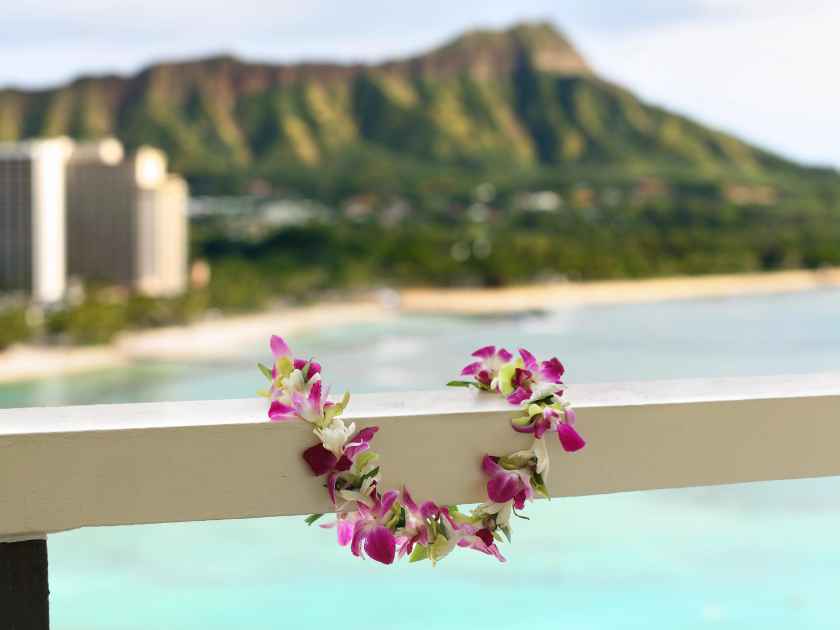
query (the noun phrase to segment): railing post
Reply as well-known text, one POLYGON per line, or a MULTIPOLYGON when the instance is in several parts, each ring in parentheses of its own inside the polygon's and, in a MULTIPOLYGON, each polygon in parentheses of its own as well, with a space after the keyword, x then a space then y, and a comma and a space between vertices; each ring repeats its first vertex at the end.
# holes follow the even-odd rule
POLYGON ((39 539, 31 539, 6 542, 0 539, 0 629, 5 630, 49 630, 49 603, 47 543, 45 536, 39 539))

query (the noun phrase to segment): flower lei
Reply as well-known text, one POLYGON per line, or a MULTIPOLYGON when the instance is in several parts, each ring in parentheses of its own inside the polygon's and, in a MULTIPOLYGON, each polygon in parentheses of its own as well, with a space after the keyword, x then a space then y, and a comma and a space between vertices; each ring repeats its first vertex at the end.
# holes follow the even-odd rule
MULTIPOLYGON (((574 427, 576 414, 562 398, 564 366, 555 358, 540 362, 528 351, 520 348, 517 358, 505 349, 486 346, 472 353, 477 360, 464 367, 461 374, 474 380, 449 382, 448 386, 471 387, 502 395, 522 412, 510 422, 516 432, 533 434, 532 447, 504 456, 484 455, 481 466, 488 479, 486 486, 488 500, 466 514, 454 506, 440 506, 431 501, 416 502, 407 488, 382 490, 377 454, 370 450, 371 442, 379 428, 374 426, 358 430, 340 418, 350 399, 347 392, 339 402, 331 402, 321 379, 321 365, 312 359, 294 358, 286 341, 274 335, 269 341, 275 364, 271 368, 258 365, 270 382, 270 388, 259 393, 271 400, 268 414, 271 421, 304 420, 310 424, 319 441, 301 454, 314 476, 324 477, 328 495, 335 509, 336 522, 321 527, 336 527, 339 545, 350 546, 352 554, 390 565, 396 557, 409 556, 410 562, 428 559, 434 564, 457 547, 470 548, 504 561, 496 543, 511 538, 510 519, 536 496, 549 497, 543 478, 550 466, 544 435, 555 431, 563 448, 569 452, 579 451, 586 444, 574 427)), ((324 515, 315 513, 305 520, 310 525, 324 515)))

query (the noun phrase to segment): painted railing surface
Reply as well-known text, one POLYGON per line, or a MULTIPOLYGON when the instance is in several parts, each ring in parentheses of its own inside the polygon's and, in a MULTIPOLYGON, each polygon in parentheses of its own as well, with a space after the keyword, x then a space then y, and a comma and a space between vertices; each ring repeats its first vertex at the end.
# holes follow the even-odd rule
MULTIPOLYGON (((0 410, 0 539, 26 538, 80 527, 287 515, 329 511, 325 494, 303 463, 299 453, 316 440, 303 422, 276 424, 266 421, 265 400, 238 400, 133 404, 0 410)), ((564 496, 756 481, 840 475, 840 373, 781 377, 574 385, 566 393, 578 411, 578 427, 589 443, 585 450, 569 456, 551 439, 552 463, 547 485, 555 496, 564 496)), ((483 453, 504 453, 529 445, 529 437, 512 432, 508 423, 515 411, 499 397, 466 390, 360 395, 353 398, 345 415, 361 425, 380 425, 375 444, 389 488, 407 484, 417 498, 448 504, 478 502, 484 495, 480 460, 483 453)))

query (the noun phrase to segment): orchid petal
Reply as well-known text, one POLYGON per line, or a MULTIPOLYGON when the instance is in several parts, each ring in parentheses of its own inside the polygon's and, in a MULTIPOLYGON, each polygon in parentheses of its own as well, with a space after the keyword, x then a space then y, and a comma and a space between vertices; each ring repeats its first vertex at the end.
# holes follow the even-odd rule
POLYGON ((336 456, 319 443, 307 449, 303 453, 303 458, 307 463, 315 476, 320 476, 325 474, 333 468, 337 461, 336 456))
POLYGON ((364 539, 365 525, 362 521, 357 521, 354 525, 353 535, 351 541, 351 551, 356 557, 361 557, 361 546, 364 539))
POLYGON ((507 561, 505 557, 501 554, 498 548, 495 544, 488 547, 490 554, 494 556, 497 560, 503 563, 507 561))
POLYGON ((321 403, 322 385, 320 380, 316 380, 312 385, 309 392, 308 399, 310 403, 317 408, 321 403))
POLYGON ((496 474, 487 482, 487 493, 490 499, 497 503, 503 503, 512 499, 521 489, 522 482, 517 475, 504 471, 496 474))
POLYGON ((425 519, 430 519, 435 518, 441 513, 441 509, 434 502, 430 501, 425 501, 420 508, 420 512, 421 516, 425 519))
POLYGON ((530 434, 535 432, 535 423, 531 422, 527 417, 523 419, 530 421, 526 423, 519 423, 512 421, 510 426, 517 432, 522 433, 526 433, 530 434))
POLYGON ((502 470, 496 459, 489 455, 485 455, 482 461, 482 468, 485 473, 489 476, 491 476, 502 470))
POLYGON ((509 351, 504 348, 498 350, 497 356, 505 363, 509 362, 513 359, 513 355, 509 351))
POLYGON ((398 557, 401 558, 411 553, 414 545, 414 540, 409 538, 403 541, 400 545, 398 552, 398 557))
POLYGON ((359 431, 349 440, 353 443, 360 442, 369 442, 373 439, 374 435, 378 432, 379 428, 378 426, 373 426, 364 428, 359 431))
POLYGON ((380 428, 376 426, 364 428, 355 434, 349 441, 343 453, 352 461, 360 453, 369 449, 369 443, 380 428))
POLYGON ((476 362, 469 364, 462 369, 461 374, 463 376, 469 376, 477 374, 481 370, 482 366, 482 362, 476 362))
POLYGON ((407 488, 403 486, 402 490, 401 503, 407 508, 409 512, 415 513, 418 512, 418 507, 412 496, 407 488))
POLYGON ((364 548, 369 557, 383 564, 390 564, 394 561, 396 550, 396 540, 393 533, 384 526, 380 525, 373 528, 365 537, 365 541, 364 548))
POLYGON ((352 466, 353 461, 347 454, 345 449, 345 453, 339 458, 334 467, 336 471, 343 472, 349 470, 352 466))
POLYGON ((353 523, 346 519, 343 519, 338 522, 337 530, 338 544, 341 546, 347 546, 352 541, 355 527, 353 523))
POLYGON ((502 366, 498 373, 498 377, 499 389, 503 395, 508 396, 512 394, 516 388, 513 386, 513 379, 518 368, 513 363, 509 363, 502 366))
POLYGON ((489 547, 494 544, 494 538, 492 532, 488 528, 484 528, 477 531, 476 534, 487 547, 489 547))
POLYGON ((270 347, 274 357, 278 358, 291 355, 290 348, 283 338, 273 334, 270 341, 270 347))
POLYGON ((495 354, 495 346, 489 345, 490 346, 485 346, 473 352, 472 356, 482 359, 487 359, 491 357, 495 354))
POLYGON ((574 452, 583 448, 586 443, 585 441, 574 428, 574 427, 567 423, 563 422, 558 424, 557 431, 558 437, 565 451, 570 452, 574 452))
POLYGON ((548 431, 551 427, 551 420, 543 416, 542 417, 538 417, 534 424, 534 433, 536 438, 542 438, 546 431, 548 431))
POLYGON ((523 386, 519 386, 514 392, 507 397, 507 401, 512 404, 517 405, 527 400, 531 397, 532 393, 530 389, 523 386))
POLYGON ((359 443, 353 443, 349 444, 345 447, 344 452, 343 458, 345 458, 352 463, 356 456, 361 453, 367 451, 370 447, 369 443, 365 442, 359 443))
POLYGON ((538 367, 538 364, 535 356, 525 349, 521 347, 518 351, 520 355, 523 360, 525 367, 529 370, 533 372, 537 371, 538 367))
POLYGON ((398 498, 399 494, 396 490, 389 490, 383 494, 380 500, 379 511, 380 516, 383 516, 389 512, 398 498))
POLYGON ((557 383, 561 383, 561 379, 565 371, 565 369, 561 362, 555 357, 541 363, 540 374, 547 380, 557 383))
POLYGON ((521 368, 516 368, 513 375, 511 381, 514 386, 518 387, 530 380, 533 375, 531 371, 521 368))
POLYGON ((274 421, 290 420, 295 418, 295 409, 279 401, 276 400, 271 402, 268 413, 269 418, 274 421))

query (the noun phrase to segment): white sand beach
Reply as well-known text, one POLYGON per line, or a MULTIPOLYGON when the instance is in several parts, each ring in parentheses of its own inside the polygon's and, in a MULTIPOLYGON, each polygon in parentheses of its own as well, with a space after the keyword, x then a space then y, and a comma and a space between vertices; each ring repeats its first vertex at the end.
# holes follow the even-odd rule
POLYGON ((122 333, 112 345, 74 348, 62 347, 16 346, 0 354, 0 383, 36 379, 46 374, 69 373, 116 368, 142 360, 185 361, 206 361, 239 355, 243 345, 251 345, 275 333, 290 335, 347 324, 383 322, 403 314, 472 315, 509 314, 591 304, 630 303, 797 292, 829 287, 840 287, 840 268, 816 271, 791 271, 749 274, 606 281, 583 283, 555 283, 494 289, 474 288, 452 289, 409 289, 348 302, 324 302, 312 306, 288 308, 249 315, 210 319, 188 326, 160 328, 122 333))
POLYGON ((840 269, 834 268, 815 271, 801 270, 761 273, 644 279, 640 280, 615 280, 579 283, 567 282, 491 289, 481 288, 447 289, 408 289, 401 293, 400 307, 404 312, 465 315, 518 313, 539 310, 554 310, 565 307, 592 304, 638 303, 671 300, 742 296, 803 291, 840 286, 840 269))
POLYGON ((38 379, 46 374, 71 373, 118 368, 140 360, 185 361, 208 361, 240 354, 242 346, 268 339, 274 333, 289 335, 332 326, 338 326, 361 322, 379 322, 395 316, 395 311, 387 309, 377 301, 370 300, 361 302, 329 303, 226 318, 210 319, 189 326, 169 327, 122 333, 111 346, 73 347, 15 346, 0 355, 0 383, 38 379))

